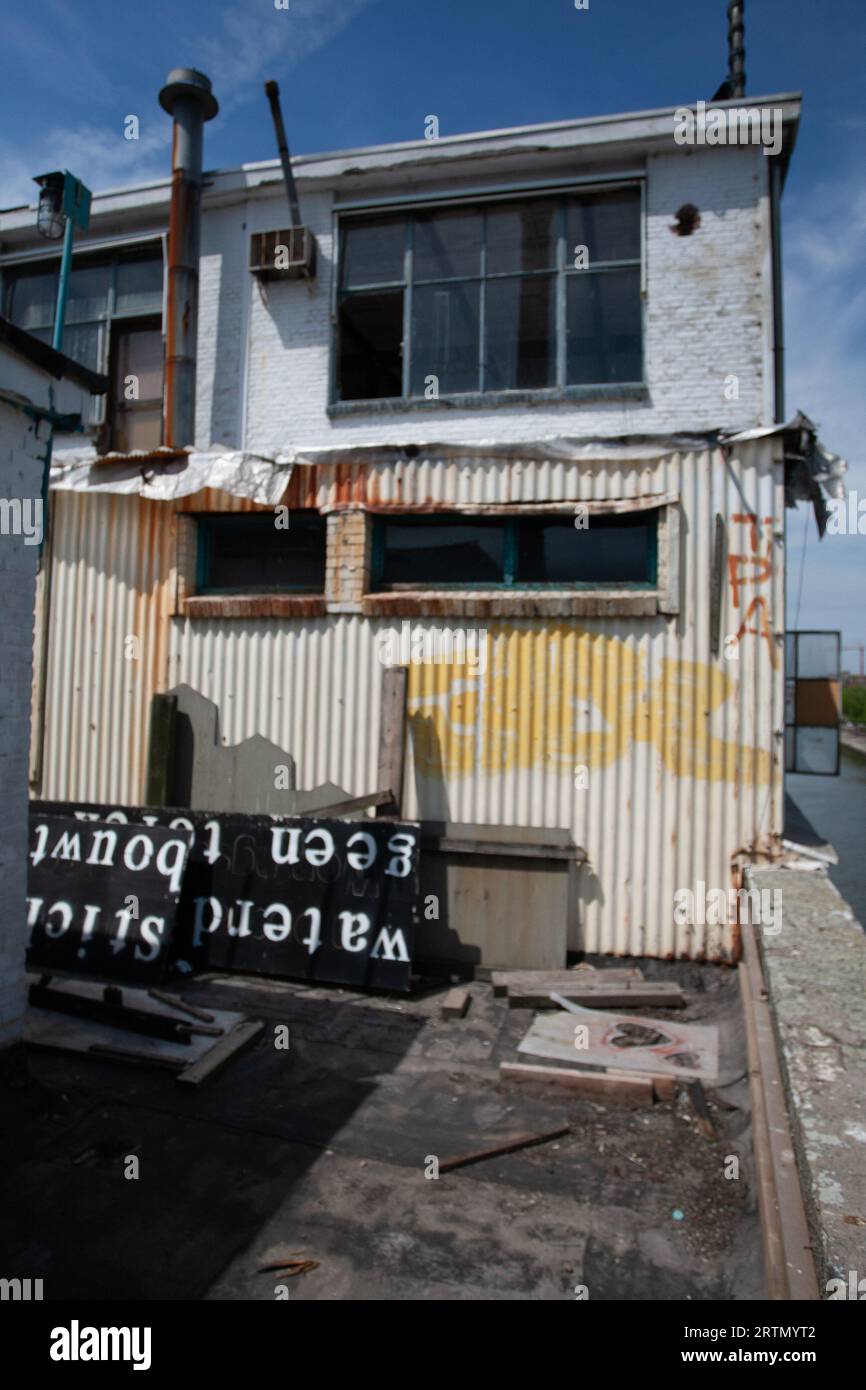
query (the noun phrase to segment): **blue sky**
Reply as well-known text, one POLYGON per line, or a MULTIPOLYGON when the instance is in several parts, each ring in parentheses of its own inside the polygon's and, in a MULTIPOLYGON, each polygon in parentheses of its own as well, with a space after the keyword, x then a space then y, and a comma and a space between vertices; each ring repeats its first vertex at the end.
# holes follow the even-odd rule
MULTIPOLYGON (((274 156, 274 139, 261 82, 278 79, 292 150, 305 153, 422 137, 426 115, 437 114, 442 134, 677 104, 711 96, 726 70, 726 0, 593 0, 580 12, 572 0, 289 0, 285 11, 268 0, 38 0, 27 6, 0 0, 3 42, 0 90, 0 208, 33 200, 32 174, 68 166, 95 190, 124 185, 167 173, 169 122, 155 99, 169 67, 193 64, 210 74, 222 111, 206 130, 206 164, 224 167, 274 156), (124 116, 139 115, 142 137, 136 143, 122 139, 124 116)), ((819 423, 826 446, 850 459, 849 487, 863 499, 866 531, 866 95, 866 4, 857 0, 750 0, 746 7, 747 93, 804 92, 804 115, 783 203, 789 412, 798 406, 819 423)), ((789 515, 790 627, 797 620, 800 568, 804 562, 800 627, 842 627, 845 643, 866 643, 866 535, 818 539, 802 507, 789 515)))

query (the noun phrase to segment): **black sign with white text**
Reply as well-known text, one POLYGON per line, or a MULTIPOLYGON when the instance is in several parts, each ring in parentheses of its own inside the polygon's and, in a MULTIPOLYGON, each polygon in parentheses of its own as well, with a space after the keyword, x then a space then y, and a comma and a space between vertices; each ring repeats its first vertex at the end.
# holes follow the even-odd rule
POLYGON ((347 821, 172 809, 43 802, 33 802, 30 815, 58 814, 105 823, 159 827, 192 834, 192 846, 179 904, 173 954, 198 969, 213 968, 408 991, 417 900, 420 831, 418 824, 377 820, 347 821))
POLYGON ((48 971, 79 973, 138 984, 156 983, 164 977, 170 954, 171 940, 189 852, 189 831, 138 825, 109 824, 77 820, 69 814, 42 814, 31 808, 28 865, 28 967, 48 971))

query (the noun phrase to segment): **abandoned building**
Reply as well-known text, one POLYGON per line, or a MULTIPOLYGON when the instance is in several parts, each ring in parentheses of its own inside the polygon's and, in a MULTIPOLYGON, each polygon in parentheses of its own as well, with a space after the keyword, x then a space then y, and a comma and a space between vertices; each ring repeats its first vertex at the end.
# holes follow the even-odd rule
MULTIPOLYGON (((786 510, 807 500, 822 533, 845 466, 784 394, 780 205, 801 114, 798 94, 743 98, 742 6, 730 5, 730 81, 711 103, 452 136, 291 158, 274 83, 266 83, 280 158, 220 171, 204 167, 205 127, 220 114, 208 77, 192 68, 172 70, 158 100, 173 120, 171 170, 151 185, 97 193, 64 251, 45 246, 32 207, 0 212, 0 324, 33 355, 65 326, 64 348, 89 392, 75 416, 50 411, 45 467, 45 536, 24 577, 36 585, 29 757, 29 1025, 38 1095, 20 1098, 7 1248, 62 1292, 155 1299, 268 1297, 276 1249, 312 1297, 529 1297, 815 1299, 854 1266, 862 1088, 844 1060, 826 1088, 811 1054, 815 999, 857 1039, 857 1003, 838 984, 866 966, 860 927, 815 868, 829 847, 790 840, 785 773, 838 769, 838 636, 785 631, 786 510), (117 1158, 143 1150, 151 1167, 134 1205, 116 1202, 117 1158), (784 940, 775 931, 781 866, 806 869, 786 898, 784 940), (60 1160, 31 1162, 60 1118, 60 1160), (481 1179, 448 1188, 450 1170, 482 1163, 481 1179), (825 977, 802 976, 819 931, 825 977), (601 1012, 601 1006, 655 1010, 651 1019, 601 1012), (196 1088, 245 1050, 209 1093, 196 1088)), ((24 958, 13 929, 1 944, 13 1003, 24 1004, 24 958)), ((23 897, 22 825, 13 888, 23 897)), ((22 811, 25 753, 13 755, 22 811)))
MULTIPOLYGON (((76 241, 67 312, 67 351, 113 383, 82 432, 54 438, 48 549, 38 596, 31 794, 49 801, 146 805, 149 726, 154 697, 181 688, 214 702, 225 747, 259 736, 274 755, 239 810, 291 810, 277 769, 293 760, 298 789, 327 784, 359 799, 376 785, 384 648, 408 668, 401 815, 421 822, 427 848, 421 893, 442 899, 436 919, 419 921, 418 954, 501 966, 558 967, 569 951, 736 960, 738 922, 677 924, 673 894, 683 884, 737 885, 744 862, 774 858, 782 831, 785 736, 785 502, 833 491, 833 465, 804 416, 785 417, 779 263, 780 200, 800 114, 796 95, 749 98, 749 108, 779 125, 777 154, 756 143, 681 143, 672 108, 293 159, 289 206, 278 160, 201 174, 202 127, 218 110, 206 77, 178 69, 160 96, 180 131, 173 181, 94 195, 89 232, 76 241)), ((58 270, 25 209, 0 215, 4 312, 36 337, 50 334, 58 270)))

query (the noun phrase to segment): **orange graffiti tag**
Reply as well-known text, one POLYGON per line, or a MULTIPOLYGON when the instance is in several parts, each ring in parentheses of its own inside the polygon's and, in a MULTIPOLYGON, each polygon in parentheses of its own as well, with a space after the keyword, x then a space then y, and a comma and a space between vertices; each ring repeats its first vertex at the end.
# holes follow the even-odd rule
MULTIPOLYGON (((747 584, 759 589, 772 575, 772 537, 768 535, 765 552, 761 552, 761 532, 763 527, 772 526, 772 517, 764 517, 761 521, 752 513, 732 514, 731 522, 748 525, 750 553, 733 553, 728 556, 728 571, 734 609, 740 609, 740 592, 747 584)), ((771 628, 768 601, 763 595, 757 595, 752 600, 736 635, 737 641, 746 635, 754 635, 767 641, 771 664, 775 668, 778 658, 771 628), (760 613, 760 624, 749 625, 749 619, 760 613)))

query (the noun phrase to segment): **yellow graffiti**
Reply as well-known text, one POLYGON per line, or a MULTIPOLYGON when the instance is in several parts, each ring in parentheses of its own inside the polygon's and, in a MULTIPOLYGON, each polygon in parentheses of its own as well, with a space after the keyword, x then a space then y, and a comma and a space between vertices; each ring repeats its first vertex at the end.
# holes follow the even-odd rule
POLYGON ((769 782, 770 752, 718 737, 711 732, 712 720, 737 691, 736 681, 713 665, 664 657, 653 671, 650 644, 637 644, 560 624, 535 629, 503 624, 489 627, 482 661, 477 664, 414 662, 409 665, 408 708, 417 772, 427 776, 493 774, 543 767, 570 776, 576 764, 603 769, 626 756, 636 743, 654 746, 665 768, 675 776, 750 786, 769 782))

